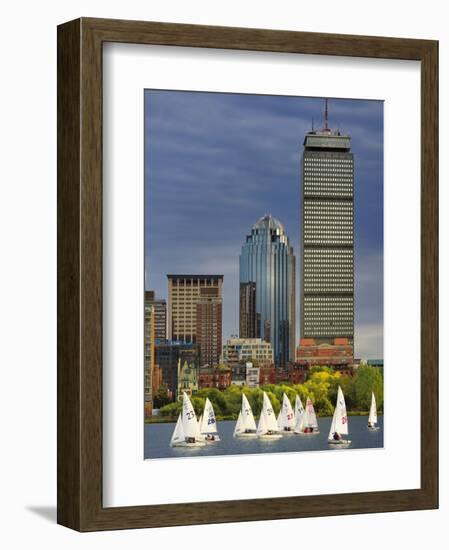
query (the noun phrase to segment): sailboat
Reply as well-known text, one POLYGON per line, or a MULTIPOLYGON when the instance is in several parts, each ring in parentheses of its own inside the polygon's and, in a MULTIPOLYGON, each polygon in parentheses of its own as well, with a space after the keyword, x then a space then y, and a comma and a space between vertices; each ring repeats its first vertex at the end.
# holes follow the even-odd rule
POLYGON ((201 417, 201 421, 199 422, 201 435, 204 436, 206 443, 210 443, 220 441, 217 430, 217 426, 215 414, 212 404, 208 398, 206 398, 203 414, 201 417))
POLYGON ((302 414, 298 414, 298 419, 297 417, 294 432, 295 434, 304 435, 314 435, 319 433, 319 429, 316 415, 313 404, 310 398, 308 397, 306 402, 306 406, 304 411, 302 414))
POLYGON ((204 436, 201 435, 199 425, 191 402, 187 394, 183 391, 183 398, 182 411, 179 416, 170 442, 170 446, 175 447, 199 447, 205 445, 204 436))
POLYGON ((375 397, 374 392, 372 392, 372 396, 370 409, 368 421, 368 429, 372 431, 377 431, 381 428, 375 424, 377 424, 377 410, 375 397))
POLYGON ((299 396, 297 395, 295 400, 294 417, 294 433, 295 433, 301 430, 300 429, 302 423, 302 419, 305 412, 302 402, 299 396))
POLYGON ((280 412, 277 421, 278 428, 282 433, 287 434, 292 434, 295 426, 295 415, 289 399, 285 393, 283 395, 283 400, 280 412))
POLYGON ((341 438, 344 435, 348 435, 348 421, 344 396, 340 386, 338 386, 337 401, 328 437, 328 443, 332 445, 347 446, 352 442, 350 440, 341 438))
POLYGON ((263 392, 263 403, 262 410, 260 415, 259 422, 257 429, 257 437, 265 439, 278 439, 282 437, 278 427, 276 417, 272 405, 266 392, 263 392))
POLYGON ((250 405, 246 396, 242 392, 242 404, 241 408, 235 428, 234 433, 234 437, 256 437, 256 425, 252 410, 250 405))

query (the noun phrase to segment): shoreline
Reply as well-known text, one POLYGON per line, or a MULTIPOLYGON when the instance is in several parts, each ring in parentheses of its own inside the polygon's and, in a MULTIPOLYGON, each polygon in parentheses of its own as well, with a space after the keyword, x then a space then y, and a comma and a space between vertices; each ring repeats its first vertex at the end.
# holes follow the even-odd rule
MULTIPOLYGON (((172 423, 176 423, 178 417, 172 418, 158 418, 158 415, 153 417, 144 419, 144 424, 155 424, 172 423)), ((346 415, 350 417, 353 416, 368 416, 370 411, 348 411, 346 415)), ((223 422, 228 421, 233 422, 237 421, 237 418, 221 417, 216 417, 217 422, 223 422)), ((317 414, 317 418, 331 418, 331 416, 321 416, 317 414)), ((378 416, 383 416, 383 412, 378 412, 378 416)), ((258 416, 254 418, 258 421, 258 416)))

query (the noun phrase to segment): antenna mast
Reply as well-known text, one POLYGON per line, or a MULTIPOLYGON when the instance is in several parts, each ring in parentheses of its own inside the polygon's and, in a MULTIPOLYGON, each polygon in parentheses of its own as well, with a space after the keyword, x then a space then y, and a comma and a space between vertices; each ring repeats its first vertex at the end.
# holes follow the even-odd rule
POLYGON ((328 100, 326 97, 325 102, 325 130, 327 131, 329 130, 328 123, 328 100))

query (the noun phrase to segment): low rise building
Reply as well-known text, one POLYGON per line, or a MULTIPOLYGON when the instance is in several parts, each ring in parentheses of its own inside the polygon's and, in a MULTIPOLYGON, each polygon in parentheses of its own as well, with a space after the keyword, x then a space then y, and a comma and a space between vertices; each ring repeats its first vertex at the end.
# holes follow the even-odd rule
POLYGON ((295 384, 303 384, 307 379, 309 369, 308 365, 301 365, 296 363, 289 365, 288 375, 288 379, 290 383, 295 384))
POLYGON ((265 341, 260 338, 231 338, 223 345, 222 356, 222 363, 227 365, 232 368, 235 364, 251 362, 259 364, 259 362, 266 362, 273 363, 273 351, 271 343, 265 341))
POLYGON ((224 390, 231 385, 232 379, 231 368, 223 365, 216 367, 201 367, 199 371, 199 382, 198 380, 199 389, 208 388, 215 388, 220 390, 224 390))
POLYGON ((352 370, 352 365, 354 360, 353 351, 353 347, 348 338, 335 338, 332 344, 328 343, 318 343, 312 338, 302 338, 296 352, 296 364, 309 367, 318 366, 328 366, 343 371, 348 370, 352 370))
POLYGON ((154 348, 154 363, 160 367, 163 380, 173 398, 176 399, 178 390, 178 376, 179 364, 183 365, 187 361, 188 364, 198 366, 198 347, 194 344, 175 341, 164 341, 166 342, 156 344, 154 348))
POLYGON ((194 362, 189 363, 186 361, 182 364, 180 358, 178 361, 178 384, 177 393, 178 399, 182 399, 183 392, 190 396, 194 393, 199 390, 198 379, 198 369, 194 362))
POLYGON ((231 371, 231 380, 232 384, 239 385, 245 385, 246 381, 246 364, 238 363, 232 365, 232 367, 230 367, 231 371))
POLYGON ((366 362, 368 366, 374 367, 376 368, 383 369, 384 365, 384 363, 383 359, 368 359, 366 362))
POLYGON ((250 388, 255 388, 259 387, 260 377, 260 370, 259 368, 254 366, 251 362, 247 362, 249 363, 246 363, 246 385, 250 388))
POLYGON ((271 384, 276 383, 276 372, 283 370, 275 367, 274 362, 268 361, 258 361, 254 364, 259 368, 259 381, 260 385, 271 384))

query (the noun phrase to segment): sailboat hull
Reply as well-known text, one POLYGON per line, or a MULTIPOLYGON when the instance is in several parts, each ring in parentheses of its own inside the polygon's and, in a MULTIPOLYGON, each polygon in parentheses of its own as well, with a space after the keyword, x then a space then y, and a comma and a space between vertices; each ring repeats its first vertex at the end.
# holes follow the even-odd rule
POLYGON ((282 434, 280 433, 276 433, 272 434, 264 434, 256 436, 260 439, 269 440, 276 440, 282 438, 282 434))
POLYGON ((328 444, 333 446, 340 447, 346 447, 350 445, 351 444, 351 440, 346 440, 343 439, 339 440, 328 440, 328 444))
POLYGON ((379 426, 371 427, 368 426, 367 429, 370 431, 379 431, 380 429, 380 427, 379 426))
POLYGON ((204 440, 206 444, 212 444, 216 443, 220 441, 220 437, 218 435, 214 435, 214 438, 212 439, 208 439, 206 435, 204 440))
POLYGON ((317 431, 309 432, 307 433, 303 432, 299 432, 295 431, 291 433, 294 433, 295 435, 306 436, 311 436, 318 435, 320 433, 317 429, 317 431))
POLYGON ((255 433, 238 433, 240 434, 235 434, 234 437, 239 438, 253 438, 257 437, 257 434, 255 433))
POLYGON ((174 447, 180 447, 189 448, 202 447, 206 445, 206 442, 204 441, 186 442, 184 442, 180 441, 182 442, 172 443, 171 446, 174 447))

